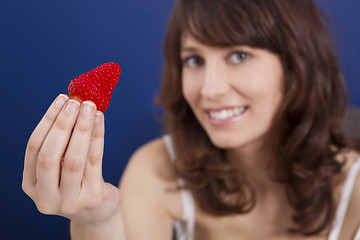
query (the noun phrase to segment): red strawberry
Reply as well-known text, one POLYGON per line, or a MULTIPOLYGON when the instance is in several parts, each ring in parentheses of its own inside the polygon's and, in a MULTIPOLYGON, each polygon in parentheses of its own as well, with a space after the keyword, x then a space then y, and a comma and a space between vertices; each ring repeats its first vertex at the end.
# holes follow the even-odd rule
POLYGON ((87 73, 81 75, 72 80, 68 88, 69 96, 80 101, 84 101, 88 100, 93 101, 96 105, 98 110, 105 112, 109 105, 112 93, 118 82, 120 77, 121 69, 119 65, 115 63, 110 62, 101 65, 87 73))

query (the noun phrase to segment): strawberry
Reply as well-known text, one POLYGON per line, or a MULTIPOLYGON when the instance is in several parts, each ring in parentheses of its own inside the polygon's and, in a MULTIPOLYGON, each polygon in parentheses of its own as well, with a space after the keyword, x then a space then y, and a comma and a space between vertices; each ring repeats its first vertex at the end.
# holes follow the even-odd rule
POLYGON ((87 73, 81 75, 72 80, 69 85, 68 90, 70 97, 80 101, 80 102, 88 100, 92 101, 96 104, 98 111, 105 112, 109 105, 112 93, 118 82, 120 77, 121 69, 119 65, 113 62, 109 62, 101 65, 87 73))

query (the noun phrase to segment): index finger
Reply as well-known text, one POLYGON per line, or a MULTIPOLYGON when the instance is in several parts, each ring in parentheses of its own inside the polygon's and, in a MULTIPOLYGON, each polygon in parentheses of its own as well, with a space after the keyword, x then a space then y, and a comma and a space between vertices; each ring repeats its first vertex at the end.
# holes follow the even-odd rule
POLYGON ((50 106, 45 114, 39 123, 36 127, 29 139, 26 150, 25 155, 24 165, 23 180, 23 189, 25 185, 36 185, 36 159, 45 139, 54 123, 58 115, 65 103, 69 100, 68 96, 64 94, 60 94, 53 102, 50 106))

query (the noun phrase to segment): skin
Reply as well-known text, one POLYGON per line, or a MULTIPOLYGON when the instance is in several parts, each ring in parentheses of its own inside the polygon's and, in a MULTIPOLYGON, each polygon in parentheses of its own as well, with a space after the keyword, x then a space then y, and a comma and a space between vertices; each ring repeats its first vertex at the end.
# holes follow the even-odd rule
MULTIPOLYGON (((105 182, 102 177, 102 160, 104 141, 104 117, 102 113, 96 110, 96 106, 92 102, 86 101, 81 104, 65 95, 59 95, 51 105, 33 132, 28 142, 25 157, 22 187, 25 193, 33 199, 39 211, 45 214, 53 214, 63 216, 72 220, 72 226, 79 226, 76 231, 72 231, 75 240, 79 231, 96 226, 93 237, 106 232, 104 226, 116 219, 121 225, 120 202, 120 193, 119 189, 105 182)), ((91 231, 84 231, 84 238, 91 231)))
POLYGON ((182 85, 184 96, 198 120, 206 131, 212 141, 217 147, 226 149, 227 157, 235 161, 245 169, 246 176, 256 190, 260 199, 266 199, 266 192, 284 195, 283 189, 270 181, 265 160, 272 156, 271 151, 266 146, 265 137, 272 124, 272 120, 282 100, 283 70, 281 62, 278 56, 265 49, 259 49, 246 46, 237 46, 225 48, 217 48, 204 45, 185 34, 182 44, 181 57, 184 63, 182 85), (221 122, 215 121, 209 114, 209 110, 219 110, 246 106, 246 111, 239 116, 230 117, 221 122))
POLYGON ((185 36, 183 40, 181 56, 184 63, 182 84, 183 94, 201 124, 215 145, 221 148, 232 149, 237 149, 244 155, 250 154, 264 145, 263 137, 270 128, 272 119, 282 99, 283 68, 278 56, 266 50, 251 48, 247 46, 237 46, 229 48, 216 48, 203 45, 189 36, 185 36), (217 110, 244 106, 248 108, 240 118, 233 117, 229 122, 220 123, 214 122, 207 112, 211 110, 217 110))
MULTIPOLYGON (((71 220, 71 239, 90 239, 167 240, 171 239, 174 221, 181 219, 182 209, 180 193, 176 190, 177 176, 162 139, 156 139, 138 149, 131 157, 118 187, 104 182, 102 174, 102 162, 104 142, 104 115, 90 102, 79 103, 70 99, 65 95, 60 95, 54 101, 30 137, 26 151, 22 188, 32 198, 41 213, 63 216, 71 220), (87 115, 83 113, 85 108, 90 108, 87 115)), ((239 162, 253 184, 260 200, 250 214, 215 217, 204 212, 196 205, 196 222, 195 239, 217 240, 221 239, 234 240, 242 239, 251 240, 257 239, 280 240, 290 239, 305 240, 325 240, 326 236, 306 238, 289 235, 286 230, 291 224, 291 209, 285 196, 283 187, 269 180, 261 160, 268 152, 264 140, 274 113, 282 97, 282 70, 277 57, 266 50, 253 49, 245 46, 239 46, 240 50, 248 52, 253 56, 246 61, 238 64, 233 62, 239 55, 231 55, 231 62, 227 56, 239 47, 223 49, 209 47, 196 42, 190 38, 184 38, 183 47, 192 48, 191 54, 188 50, 181 53, 183 60, 195 54, 202 57, 204 66, 192 68, 183 67, 183 92, 200 122, 216 146, 226 149, 230 158, 242 157, 245 161, 239 162), (210 122, 203 108, 217 108, 224 105, 246 105, 248 108, 242 118, 228 124, 210 122), (240 130, 243 134, 233 134, 240 130)), ((360 222, 360 187, 360 178, 358 177, 340 237, 343 240, 351 240, 360 222)), ((341 192, 345 178, 354 160, 359 156, 359 152, 348 151, 341 154, 348 158, 343 174, 334 180, 334 197, 337 202, 341 192)))

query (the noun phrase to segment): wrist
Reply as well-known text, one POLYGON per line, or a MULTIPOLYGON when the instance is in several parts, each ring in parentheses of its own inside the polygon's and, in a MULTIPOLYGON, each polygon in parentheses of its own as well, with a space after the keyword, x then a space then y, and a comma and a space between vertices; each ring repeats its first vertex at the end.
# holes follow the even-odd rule
POLYGON ((75 220, 72 220, 70 225, 71 237, 74 240, 90 240, 94 239, 99 240, 103 239, 106 240, 125 240, 125 232, 123 219, 121 211, 117 212, 110 218, 105 221, 79 222, 75 220))

